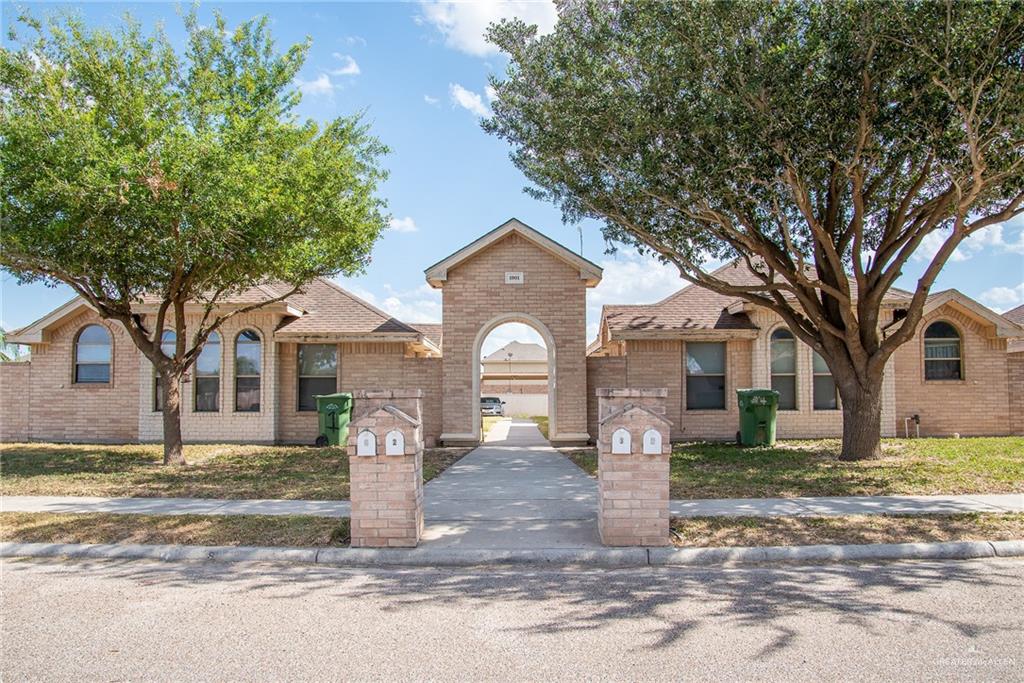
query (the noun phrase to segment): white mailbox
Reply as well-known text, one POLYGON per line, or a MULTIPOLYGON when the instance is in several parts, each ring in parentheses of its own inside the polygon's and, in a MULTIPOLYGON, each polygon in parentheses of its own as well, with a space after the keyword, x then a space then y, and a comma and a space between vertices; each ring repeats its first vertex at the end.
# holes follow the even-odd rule
POLYGON ((385 455, 405 455, 404 433, 398 430, 392 430, 385 436, 385 455))
POLYGON ((643 439, 643 448, 642 452, 645 454, 662 454, 662 438, 661 433, 657 430, 652 428, 647 430, 644 434, 643 439))
POLYGON ((376 435, 371 431, 365 430, 358 434, 356 456, 373 456, 377 455, 376 435))
POLYGON ((611 450, 612 454, 631 454, 631 434, 626 428, 618 428, 612 435, 612 446, 611 450))

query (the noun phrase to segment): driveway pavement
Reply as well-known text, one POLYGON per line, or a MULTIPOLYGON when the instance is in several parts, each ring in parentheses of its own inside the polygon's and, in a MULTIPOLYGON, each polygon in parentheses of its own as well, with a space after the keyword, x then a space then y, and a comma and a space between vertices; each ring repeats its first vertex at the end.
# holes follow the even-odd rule
POLYGON ((498 423, 490 432, 486 442, 426 485, 424 545, 431 547, 476 548, 601 548, 597 527, 597 486, 595 480, 550 446, 531 420, 512 420, 498 423))
POLYGON ((1019 680, 1024 658, 1024 619, 1019 608, 1024 562, 1016 560, 688 569, 648 569, 581 571, 518 568, 371 570, 205 563, 4 561, 3 572, 0 678, 4 680, 244 680, 248 681, 319 680, 552 680, 739 681, 1019 680))

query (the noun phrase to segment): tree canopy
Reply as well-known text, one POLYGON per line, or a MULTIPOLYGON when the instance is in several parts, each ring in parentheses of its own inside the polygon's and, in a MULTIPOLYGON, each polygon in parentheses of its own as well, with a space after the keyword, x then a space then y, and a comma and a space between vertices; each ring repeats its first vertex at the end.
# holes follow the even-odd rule
MULTIPOLYGON (((485 129, 511 142, 513 161, 535 185, 533 194, 560 204, 568 221, 590 216, 602 220, 606 237, 650 251, 677 266, 683 278, 774 310, 798 336, 825 356, 843 394, 847 431, 854 412, 876 412, 882 372, 893 351, 913 336, 934 279, 957 246, 971 234, 1024 212, 1024 4, 1017 2, 962 3, 758 1, 740 3, 666 0, 641 2, 583 1, 563 4, 555 32, 538 38, 534 29, 514 20, 491 27, 490 39, 511 56, 506 79, 492 82, 498 96, 485 129), (943 239, 918 282, 901 324, 882 318, 881 303, 925 238, 936 233, 943 239), (740 287, 712 274, 706 264, 721 258, 744 258, 760 281, 740 287)), ((877 452, 877 431, 872 442, 844 443, 844 457, 877 452)))
POLYGON ((195 10, 184 15, 185 45, 180 54, 160 27, 148 35, 127 15, 115 30, 89 27, 72 15, 55 15, 44 22, 23 14, 11 38, 15 45, 0 51, 0 265, 24 282, 67 283, 104 317, 120 321, 157 368, 179 378, 197 357, 207 336, 229 317, 271 302, 227 310, 217 305, 231 295, 270 280, 282 285, 280 300, 315 277, 360 272, 389 218, 376 190, 386 174, 379 161, 387 151, 355 113, 321 124, 297 116, 300 95, 294 84, 309 47, 308 41, 278 53, 263 17, 229 28, 221 15, 203 26, 195 10), (206 312, 186 344, 183 315, 185 301, 202 303, 206 312), (171 358, 162 353, 159 342, 166 318, 177 326, 177 351, 171 358), (155 317, 144 321, 134 313, 144 294, 161 302, 155 317))

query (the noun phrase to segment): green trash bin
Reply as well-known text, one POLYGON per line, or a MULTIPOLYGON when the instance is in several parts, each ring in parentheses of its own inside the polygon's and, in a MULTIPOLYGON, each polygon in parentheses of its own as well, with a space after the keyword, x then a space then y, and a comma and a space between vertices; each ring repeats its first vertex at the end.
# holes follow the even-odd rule
POLYGON ((739 443, 744 446, 773 446, 776 441, 776 418, 779 395, 777 391, 769 389, 737 389, 740 420, 739 443))
POLYGON ((347 444, 348 431, 353 405, 352 393, 335 393, 315 396, 317 405, 319 428, 319 434, 315 442, 318 447, 330 445, 335 446, 347 444))

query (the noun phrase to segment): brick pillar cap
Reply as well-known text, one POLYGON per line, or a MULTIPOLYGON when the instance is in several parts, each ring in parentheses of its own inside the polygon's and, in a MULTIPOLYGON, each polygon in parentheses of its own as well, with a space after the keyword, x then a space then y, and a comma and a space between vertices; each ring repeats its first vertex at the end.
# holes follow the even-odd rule
POLYGON ((668 388, 597 388, 596 393, 597 397, 610 398, 666 398, 668 394, 668 388))

